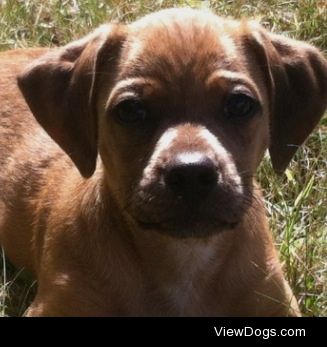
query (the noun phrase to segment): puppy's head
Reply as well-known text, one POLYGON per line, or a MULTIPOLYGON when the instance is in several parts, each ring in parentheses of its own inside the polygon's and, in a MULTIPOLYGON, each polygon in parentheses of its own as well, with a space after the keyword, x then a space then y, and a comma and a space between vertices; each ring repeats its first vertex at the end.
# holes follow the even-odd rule
POLYGON ((317 124, 326 106, 327 81, 327 64, 323 56, 311 46, 268 33, 257 24, 225 20, 206 12, 182 9, 162 11, 146 17, 128 26, 107 26, 85 38, 57 50, 35 62, 19 78, 19 85, 35 117, 50 135, 68 153, 84 177, 92 176, 99 150, 105 170, 108 183, 121 206, 140 227, 153 229, 178 236, 203 236, 232 227, 238 223, 251 203, 252 191, 252 177, 266 149, 269 148, 275 171, 283 171, 297 149, 317 124))

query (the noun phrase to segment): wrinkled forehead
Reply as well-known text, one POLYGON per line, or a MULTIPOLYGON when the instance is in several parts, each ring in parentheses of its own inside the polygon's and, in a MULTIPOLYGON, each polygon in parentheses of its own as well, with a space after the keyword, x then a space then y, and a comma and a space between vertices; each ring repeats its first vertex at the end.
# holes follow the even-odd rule
POLYGON ((123 77, 132 77, 136 75, 156 77, 162 80, 180 77, 186 78, 190 77, 205 78, 212 72, 217 70, 234 68, 236 71, 239 63, 237 45, 234 38, 239 25, 233 21, 220 18, 210 13, 188 10, 166 10, 153 15, 150 15, 131 25, 129 38, 125 44, 122 56, 123 65, 122 72, 123 77))

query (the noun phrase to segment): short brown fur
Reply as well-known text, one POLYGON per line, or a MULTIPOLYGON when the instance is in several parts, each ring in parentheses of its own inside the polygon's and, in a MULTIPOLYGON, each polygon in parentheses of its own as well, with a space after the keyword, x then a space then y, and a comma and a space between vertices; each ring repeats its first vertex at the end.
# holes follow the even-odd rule
POLYGON ((293 155, 318 122, 326 106, 327 82, 327 64, 325 58, 312 46, 271 34, 252 22, 239 22, 221 19, 210 13, 185 9, 174 9, 153 14, 127 26, 113 25, 104 26, 85 38, 58 49, 17 50, 0 54, 0 241, 9 259, 16 265, 28 269, 38 280, 37 294, 26 315, 34 316, 300 316, 297 303, 284 277, 267 223, 261 195, 252 177, 268 147, 277 172, 283 171, 293 155), (220 191, 193 203, 192 209, 172 193, 163 182, 162 172, 180 155, 206 155, 217 167, 220 191), (258 113, 249 120, 239 123, 225 117, 226 98, 236 87, 246 91, 261 104, 258 113), (124 125, 117 121, 117 104, 131 95, 142 100, 151 119, 141 127, 124 125))

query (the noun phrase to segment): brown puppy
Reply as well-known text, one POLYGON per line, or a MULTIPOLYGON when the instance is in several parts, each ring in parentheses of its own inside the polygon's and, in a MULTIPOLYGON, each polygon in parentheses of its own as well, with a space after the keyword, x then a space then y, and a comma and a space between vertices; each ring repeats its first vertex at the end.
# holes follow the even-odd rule
POLYGON ((187 315, 244 316, 295 316, 300 315, 296 301, 282 273, 267 224, 263 203, 252 177, 268 147, 275 170, 282 173, 296 151, 316 125, 326 108, 327 80, 327 62, 313 46, 271 34, 254 23, 225 20, 207 12, 184 9, 163 10, 127 26, 113 25, 104 26, 85 38, 43 55, 44 50, 20 50, 1 54, 0 97, 0 238, 9 259, 31 271, 38 279, 37 295, 26 314, 32 316, 104 316, 108 315, 181 316, 187 315), (27 102, 27 107, 16 85, 15 75, 32 59, 39 56, 18 76, 18 84, 27 102))

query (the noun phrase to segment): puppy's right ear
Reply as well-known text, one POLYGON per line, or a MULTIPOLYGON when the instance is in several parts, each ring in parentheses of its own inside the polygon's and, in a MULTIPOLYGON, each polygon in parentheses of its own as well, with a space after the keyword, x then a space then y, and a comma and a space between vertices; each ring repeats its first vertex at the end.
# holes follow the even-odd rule
POLYGON ((84 177, 90 177, 95 170, 97 154, 97 117, 95 104, 101 76, 108 76, 113 74, 117 63, 125 32, 124 27, 116 25, 107 25, 101 27, 86 37, 62 47, 51 51, 28 66, 18 78, 18 85, 36 119, 46 131, 70 157, 84 177))

